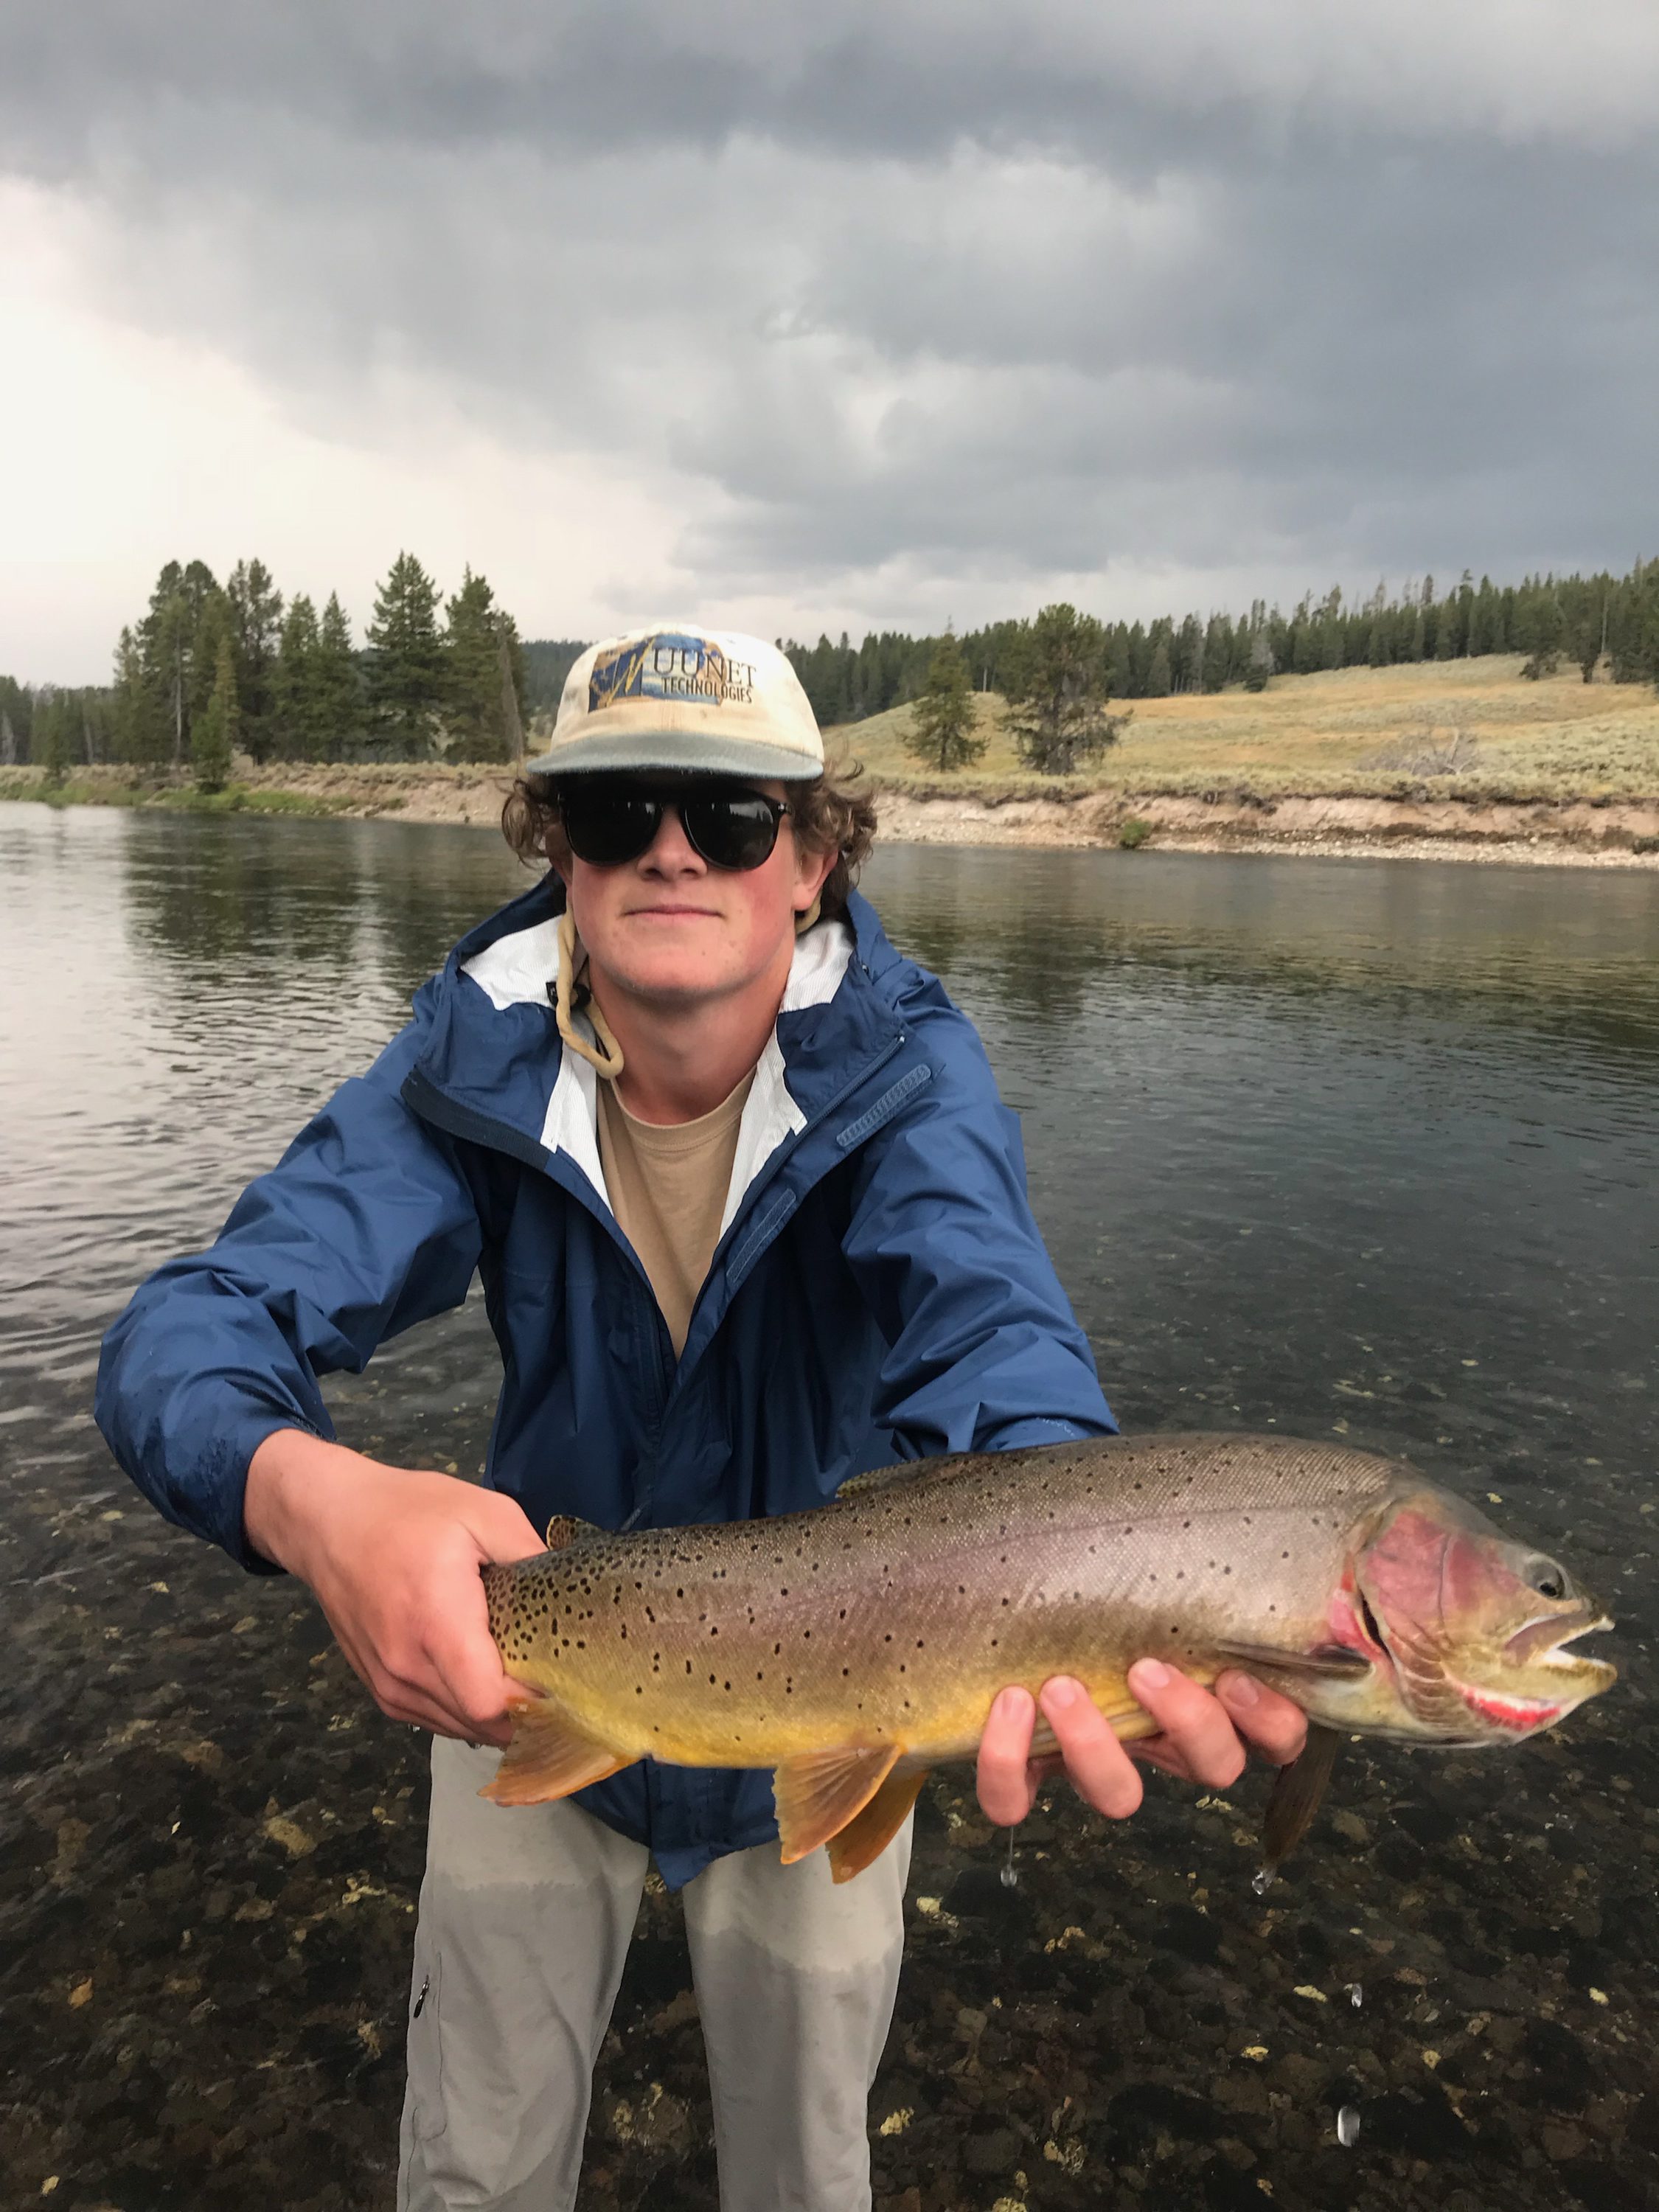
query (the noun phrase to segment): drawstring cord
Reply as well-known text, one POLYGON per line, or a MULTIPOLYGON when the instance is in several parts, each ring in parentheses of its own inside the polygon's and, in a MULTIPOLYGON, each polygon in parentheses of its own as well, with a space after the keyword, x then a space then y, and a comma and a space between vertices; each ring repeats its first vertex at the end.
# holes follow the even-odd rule
POLYGON ((574 918, 568 909, 560 918, 558 927, 558 974, 553 993, 558 1033, 567 1047, 592 1065, 601 1077, 612 1081, 623 1071, 623 1052, 585 981, 576 981, 578 940, 574 918), (598 1041, 598 1049, 575 1027, 577 1015, 585 1016, 598 1041))

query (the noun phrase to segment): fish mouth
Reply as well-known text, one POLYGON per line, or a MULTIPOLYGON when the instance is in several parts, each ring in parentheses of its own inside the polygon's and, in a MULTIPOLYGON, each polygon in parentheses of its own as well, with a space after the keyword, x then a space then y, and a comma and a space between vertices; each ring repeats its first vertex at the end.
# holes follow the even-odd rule
POLYGON ((1580 1637, 1612 1629, 1613 1620, 1590 1604, 1568 1613, 1543 1617, 1524 1626, 1504 1647, 1504 1660, 1531 1679, 1531 1693, 1462 1680, 1449 1674, 1448 1679, 1468 1709, 1489 1725, 1516 1735, 1528 1735, 1548 1727, 1581 1704, 1611 1686, 1618 1672, 1610 1663, 1568 1649, 1580 1637))
POLYGON ((1508 1640, 1504 1650, 1506 1662, 1517 1666, 1541 1665, 1574 1670, 1602 1668, 1606 1663, 1566 1649, 1583 1636, 1610 1631, 1615 1624, 1593 1603, 1586 1603, 1570 1613, 1545 1614, 1528 1623, 1508 1640))

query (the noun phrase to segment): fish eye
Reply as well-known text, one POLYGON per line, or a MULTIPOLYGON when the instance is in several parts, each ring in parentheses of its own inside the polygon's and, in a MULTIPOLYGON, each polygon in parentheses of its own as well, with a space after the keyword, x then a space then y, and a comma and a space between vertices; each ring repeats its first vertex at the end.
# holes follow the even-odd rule
POLYGON ((1547 1558, 1540 1558, 1534 1562, 1528 1577, 1531 1587, 1540 1595, 1547 1598, 1558 1600, 1568 1595, 1568 1578, 1564 1569, 1555 1562, 1547 1558))

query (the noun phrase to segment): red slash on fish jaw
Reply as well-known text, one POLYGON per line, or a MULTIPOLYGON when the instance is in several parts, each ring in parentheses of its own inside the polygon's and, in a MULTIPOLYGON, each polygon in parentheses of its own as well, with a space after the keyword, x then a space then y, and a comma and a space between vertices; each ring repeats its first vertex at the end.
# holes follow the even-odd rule
POLYGON ((1470 1710, 1499 1728, 1517 1735, 1525 1735, 1552 1725, 1568 1709, 1564 1703, 1505 1697, 1491 1691, 1476 1688, 1447 1676, 1470 1710))

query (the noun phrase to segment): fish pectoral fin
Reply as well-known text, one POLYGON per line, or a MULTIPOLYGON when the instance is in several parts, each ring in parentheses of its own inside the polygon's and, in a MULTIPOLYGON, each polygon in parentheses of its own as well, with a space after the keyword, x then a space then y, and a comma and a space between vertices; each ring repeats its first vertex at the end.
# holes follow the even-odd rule
POLYGON ((495 1776, 478 1794, 501 1805, 524 1805, 556 1800, 605 1778, 633 1763, 576 1727, 559 1705, 550 1700, 514 1699, 507 1704, 514 1731, 495 1776))
POLYGON ((905 1773, 890 1772, 863 1808, 827 1843, 827 1851, 834 1881, 840 1884, 861 1873, 881 1855, 908 1816, 927 1774, 926 1768, 905 1773))
POLYGON ((1235 1641, 1218 1641, 1213 1647, 1218 1655, 1249 1670, 1269 1669, 1285 1676, 1322 1680, 1355 1679, 1370 1672, 1372 1662, 1362 1654, 1334 1644, 1308 1652, 1235 1641))
POLYGON ((774 1789, 783 1864, 794 1863, 848 1826, 875 1796, 900 1754, 897 1745, 870 1748, 843 1747, 799 1754, 781 1763, 775 1772, 774 1789))
POLYGON ((1294 1762, 1279 1769, 1264 1815, 1262 1836, 1264 1860, 1268 1871, 1274 1870, 1305 1834, 1325 1794, 1340 1738, 1338 1733, 1316 1722, 1310 1722, 1304 1750, 1294 1762))
POLYGON ((560 1513, 553 1516, 547 1525, 544 1540, 547 1549, 551 1552, 562 1551, 580 1543, 592 1540, 609 1534, 597 1525, 571 1515, 560 1513))

